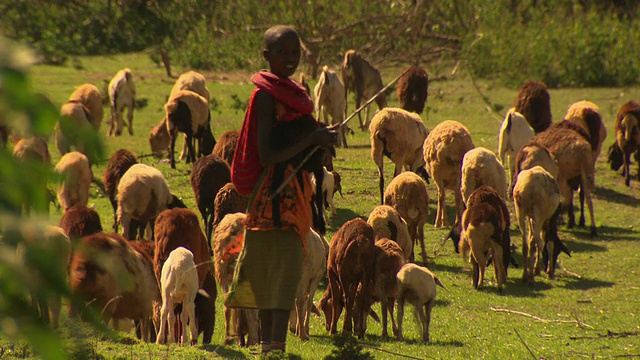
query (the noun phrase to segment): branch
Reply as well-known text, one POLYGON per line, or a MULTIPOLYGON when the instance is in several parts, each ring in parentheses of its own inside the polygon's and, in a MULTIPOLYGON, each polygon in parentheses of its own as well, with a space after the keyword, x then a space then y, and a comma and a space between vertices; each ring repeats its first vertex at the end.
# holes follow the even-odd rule
POLYGON ((587 327, 591 329, 595 329, 593 327, 580 321, 576 320, 566 320, 546 319, 538 317, 534 315, 523 312, 512 310, 500 308, 493 307, 489 307, 490 310, 497 312, 502 312, 519 315, 531 318, 538 322, 547 323, 572 323, 581 326, 587 327))
POLYGON ((533 352, 520 335, 518 331, 514 327, 514 330, 516 334, 525 347, 529 352, 533 358, 535 360, 537 360, 538 359, 534 353, 533 352))
POLYGON ((435 359, 435 358, 424 355, 421 357, 416 357, 399 353, 386 350, 380 347, 375 346, 363 343, 359 343, 361 346, 372 349, 384 352, 390 354, 410 359, 422 360, 423 358, 435 359))

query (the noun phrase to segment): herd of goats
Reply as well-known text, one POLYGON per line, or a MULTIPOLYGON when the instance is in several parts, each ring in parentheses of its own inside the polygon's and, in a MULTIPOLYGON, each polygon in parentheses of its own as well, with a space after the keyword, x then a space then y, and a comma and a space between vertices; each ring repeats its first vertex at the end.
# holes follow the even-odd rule
MULTIPOLYGON (((419 243, 422 259, 426 260, 423 230, 427 220, 429 199, 425 182, 434 182, 437 189, 436 227, 448 226, 445 191, 454 192, 455 218, 449 238, 472 266, 474 288, 481 289, 487 265, 493 263, 498 291, 502 291, 509 264, 513 264, 508 201, 513 201, 516 219, 523 234, 523 280, 530 284, 543 270, 553 280, 556 260, 561 252, 571 254, 558 235, 558 224, 566 211, 568 228, 576 225, 572 200, 574 191, 580 190, 581 209, 578 226, 585 226, 584 201, 589 209, 591 234, 597 236, 591 197, 595 187, 595 165, 607 133, 597 105, 586 100, 572 104, 563 120, 552 124, 549 93, 543 83, 531 81, 523 84, 500 129, 498 153, 474 145, 468 129, 458 121, 444 120, 428 132, 420 116, 427 98, 428 78, 426 70, 414 65, 399 78, 397 91, 400 107, 388 108, 380 72, 352 49, 345 54, 341 75, 324 67, 314 90, 316 116, 327 124, 343 124, 347 113, 347 92, 354 92, 356 109, 371 98, 380 108, 371 118, 358 112, 361 128, 370 131, 371 156, 379 171, 380 205, 371 211, 367 220, 356 218, 343 223, 328 243, 324 237, 324 226, 310 230, 306 239, 304 269, 290 323, 291 330, 302 339, 309 339, 309 313, 324 314, 326 328, 332 335, 344 310, 343 330, 365 336, 367 317, 379 318, 371 308, 375 302, 382 302, 382 338, 387 339, 387 319, 390 314, 393 333, 401 340, 405 301, 415 306, 424 343, 429 341, 429 325, 437 286, 445 287, 435 274, 416 263, 414 249, 419 243), (392 183, 384 185, 384 156, 395 164, 392 183), (312 302, 316 289, 326 275, 329 284, 319 303, 312 302)), ((88 308, 95 309, 104 321, 135 320, 138 336, 145 341, 195 343, 202 332, 204 344, 212 341, 217 285, 226 293, 231 285, 236 260, 242 248, 247 196, 239 195, 231 182, 230 169, 239 131, 227 131, 216 140, 210 127, 210 96, 203 75, 193 71, 182 74, 172 88, 162 121, 149 132, 150 150, 167 157, 175 169, 174 149, 179 132, 185 135, 180 158, 194 164, 189 178, 205 230, 196 214, 174 195, 160 170, 141 163, 133 152, 122 148, 110 156, 102 177, 102 186, 113 207, 113 232, 105 232, 96 210, 87 206, 90 186, 95 182, 86 150, 86 131, 98 131, 103 120, 103 95, 93 84, 81 84, 61 107, 61 117, 54 134, 55 144, 62 156, 54 169, 63 179, 56 187, 57 202, 64 211, 59 226, 45 228, 45 241, 35 238, 34 232, 23 229, 24 242, 46 247, 59 254, 61 272, 67 275, 71 292, 88 305, 70 302, 69 316, 83 316, 88 308)), ((630 101, 621 106, 614 122, 615 142, 608 150, 612 169, 624 168, 626 186, 630 185, 630 156, 640 148, 640 103, 630 101)), ((108 134, 118 136, 126 126, 131 135, 136 92, 131 69, 122 69, 107 85, 111 111, 108 134)), ((314 170, 315 179, 316 224, 328 222, 325 207, 335 216, 333 194, 341 189, 341 177, 333 167, 335 149, 324 154, 314 170)), ((259 342, 258 310, 224 308, 225 340, 251 346, 259 342)), ((47 140, 41 137, 19 137, 2 125, 0 133, 5 144, 10 137, 15 158, 51 164, 47 140)), ((61 298, 33 295, 43 318, 58 327, 61 298)), ((338 147, 347 147, 347 126, 340 126, 338 147)))

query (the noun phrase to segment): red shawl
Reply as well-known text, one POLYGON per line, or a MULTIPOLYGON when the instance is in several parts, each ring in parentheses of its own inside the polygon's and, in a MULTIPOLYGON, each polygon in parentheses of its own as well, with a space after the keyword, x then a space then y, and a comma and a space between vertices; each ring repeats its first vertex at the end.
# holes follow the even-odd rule
POLYGON ((258 145, 258 133, 257 114, 259 110, 255 108, 254 100, 257 93, 262 90, 266 91, 287 108, 284 118, 285 121, 296 119, 303 115, 311 114, 314 109, 314 105, 310 97, 302 86, 290 79, 281 77, 265 71, 260 71, 252 76, 251 80, 256 86, 251 96, 238 141, 231 170, 232 182, 240 194, 247 194, 251 193, 263 170, 259 160, 258 145))

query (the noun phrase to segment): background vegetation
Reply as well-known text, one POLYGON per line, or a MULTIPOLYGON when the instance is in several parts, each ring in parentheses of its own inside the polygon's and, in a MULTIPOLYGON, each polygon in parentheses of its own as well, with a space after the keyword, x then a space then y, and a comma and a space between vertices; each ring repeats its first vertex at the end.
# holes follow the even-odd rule
POLYGON ((92 55, 147 50, 158 63, 162 51, 175 63, 186 67, 219 71, 256 69, 261 63, 259 48, 263 31, 274 23, 292 24, 299 30, 305 47, 304 62, 307 66, 306 72, 314 76, 324 63, 334 64, 348 48, 356 48, 375 64, 391 65, 412 62, 432 64, 446 60, 466 60, 477 77, 498 80, 511 88, 531 78, 543 81, 552 87, 571 86, 622 86, 637 82, 640 75, 640 59, 633 50, 640 46, 639 2, 631 0, 501 0, 497 1, 477 0, 383 0, 338 2, 325 0, 235 1, 150 1, 136 0, 58 1, 0 0, 0 11, 3 15, 0 31, 11 38, 26 42, 37 49, 46 63, 61 64, 76 55, 92 55))
MULTIPOLYGON (((612 80, 602 75, 607 63, 618 67, 621 57, 635 54, 620 47, 620 57, 611 56, 618 35, 626 33, 629 44, 639 40, 630 35, 637 32, 637 5, 631 1, 420 1, 376 1, 339 4, 320 1, 297 2, 279 1, 267 5, 241 0, 230 3, 187 1, 166 2, 120 1, 0 1, 1 31, 38 48, 44 62, 28 68, 1 62, 0 117, 31 126, 33 133, 49 135, 59 108, 76 86, 88 81, 100 87, 125 65, 133 70, 140 104, 134 115, 134 136, 106 137, 104 123, 101 132, 104 157, 93 169, 96 178, 103 172, 105 158, 119 148, 130 149, 140 156, 149 153, 146 134, 163 116, 163 107, 175 78, 167 77, 158 57, 160 49, 169 53, 175 75, 192 68, 205 73, 212 97, 212 128, 217 138, 226 130, 239 128, 252 87, 247 81, 250 73, 264 66, 259 54, 261 31, 277 21, 296 24, 313 56, 304 62, 335 65, 341 61, 340 52, 352 47, 366 53, 381 70, 385 83, 417 59, 437 81, 430 82, 429 101, 422 117, 429 130, 444 119, 458 119, 470 129, 475 145, 496 149, 501 116, 511 104, 521 81, 534 79, 556 84, 551 93, 553 119, 560 120, 569 104, 587 98, 600 106, 608 132, 604 148, 613 142, 613 117, 623 102, 640 99, 636 58, 616 71, 627 71, 635 80, 598 83, 570 81, 575 78, 612 80), (583 50, 569 58, 563 57, 569 42, 583 50), (559 43, 545 43, 535 34, 545 34, 559 43), (409 30, 393 34, 401 25, 415 32, 415 38, 408 37, 409 30), (449 74, 460 60, 455 77, 449 74), (576 28, 565 33, 569 22, 576 28), (565 42, 571 36, 582 41, 565 42), (566 72, 557 76, 556 67, 566 72)), ((593 240, 585 229, 562 229, 560 235, 574 255, 562 258, 557 281, 539 277, 534 288, 521 284, 521 269, 510 269, 503 296, 497 295, 490 268, 485 291, 472 290, 470 272, 449 244, 441 243, 449 229, 433 229, 436 189, 429 184, 430 216, 425 231, 430 266, 442 279, 449 291, 440 291, 432 322, 431 342, 427 347, 419 343, 419 330, 407 310, 404 342, 380 340, 381 327, 371 321, 363 345, 376 358, 403 358, 371 347, 420 358, 460 359, 467 358, 611 358, 640 356, 638 311, 640 254, 638 209, 640 190, 637 180, 628 189, 619 175, 607 168, 605 152, 598 158, 594 204, 599 236, 593 240), (495 310, 504 309, 535 315, 539 319, 495 310)), ((61 331, 49 331, 30 310, 24 294, 33 286, 12 260, 10 249, 0 248, 0 358, 155 359, 251 358, 256 350, 223 345, 221 299, 217 299, 217 321, 212 345, 191 347, 138 344, 130 334, 114 338, 63 317, 61 331)), ((343 179, 345 197, 336 199, 338 210, 327 235, 328 240, 342 223, 356 216, 366 217, 378 202, 377 172, 369 156, 369 140, 367 132, 355 131, 348 149, 340 149, 335 164, 343 179)), ((36 175, 49 176, 47 169, 32 170, 13 162, 9 149, 0 151, 0 204, 4 214, 17 212, 23 198, 45 199, 43 194, 33 192, 36 175)), ((309 343, 290 336, 287 349, 305 359, 318 359, 331 354, 334 346, 320 319, 313 316, 309 343)), ((189 183, 190 166, 179 162, 176 171, 151 156, 140 160, 161 170, 175 192, 194 210, 195 202, 189 183)), ((92 185, 90 203, 95 205, 107 230, 111 225, 111 206, 99 188, 92 185)), ((44 220, 56 224, 62 213, 52 207, 44 220)), ((514 224, 511 235, 520 256, 521 234, 514 224)), ((24 220, 15 217, 2 217, 1 229, 24 220)), ((61 155, 49 141, 53 164, 61 155)), ((0 61, 16 51, 0 51, 0 61)), ((390 95, 390 106, 397 106, 396 95, 390 95)), ((41 257, 33 262, 46 269, 41 257)), ((110 111, 105 106, 105 123, 110 111)), ((447 207, 450 220, 454 209, 447 207)))

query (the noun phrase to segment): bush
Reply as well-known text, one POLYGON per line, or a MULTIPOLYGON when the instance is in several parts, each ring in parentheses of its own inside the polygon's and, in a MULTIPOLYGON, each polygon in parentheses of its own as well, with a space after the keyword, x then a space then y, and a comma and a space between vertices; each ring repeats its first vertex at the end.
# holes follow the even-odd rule
POLYGON ((527 80, 539 80, 552 87, 617 86, 624 86, 636 83, 640 80, 640 60, 632 49, 637 49, 640 45, 640 39, 637 35, 640 30, 639 23, 619 18, 612 14, 591 12, 570 16, 561 12, 554 12, 541 8, 529 12, 530 19, 526 21, 510 15, 505 7, 495 6, 482 13, 478 32, 483 35, 473 38, 469 35, 465 46, 468 61, 473 75, 483 78, 494 79, 507 86, 516 87, 527 80))

